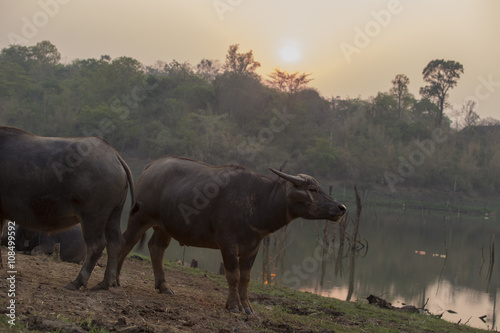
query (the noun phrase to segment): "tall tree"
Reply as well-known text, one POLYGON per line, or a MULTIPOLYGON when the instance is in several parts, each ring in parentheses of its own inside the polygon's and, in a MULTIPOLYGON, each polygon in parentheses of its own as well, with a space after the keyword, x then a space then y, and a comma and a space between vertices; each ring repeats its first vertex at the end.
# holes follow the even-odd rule
POLYGON ((282 71, 277 68, 276 67, 273 73, 269 74, 270 80, 267 81, 273 86, 284 92, 293 93, 297 92, 303 89, 309 82, 314 80, 309 78, 310 74, 295 72, 290 74, 286 71, 282 71))
POLYGON ((420 94, 425 97, 437 100, 438 112, 436 119, 436 125, 440 127, 443 117, 443 112, 446 105, 446 100, 450 89, 456 86, 461 73, 462 75, 464 71, 463 66, 458 62, 451 60, 446 61, 442 59, 439 59, 430 61, 423 71, 423 79, 428 85, 424 87, 420 88, 420 94))
POLYGON ((393 86, 390 91, 392 95, 396 98, 397 102, 398 119, 401 119, 402 110, 405 99, 409 96, 408 90, 408 86, 410 81, 408 77, 404 74, 398 74, 392 82, 393 86))
POLYGON ((223 68, 227 71, 236 73, 242 75, 251 74, 255 74, 256 69, 261 66, 259 62, 255 61, 252 49, 248 52, 244 53, 238 53, 239 44, 235 44, 229 46, 228 52, 226 56, 226 61, 223 68))

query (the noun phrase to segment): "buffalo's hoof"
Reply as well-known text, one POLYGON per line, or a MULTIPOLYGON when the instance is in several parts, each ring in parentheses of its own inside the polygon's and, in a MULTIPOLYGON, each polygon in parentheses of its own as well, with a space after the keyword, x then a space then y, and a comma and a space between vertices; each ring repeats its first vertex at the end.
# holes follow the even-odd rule
POLYGON ((102 281, 100 282, 96 285, 89 290, 95 291, 102 290, 109 290, 109 288, 108 284, 102 281))
POLYGON ((163 288, 159 290, 159 293, 162 294, 175 295, 174 291, 171 288, 167 287, 165 288, 163 288))
POLYGON ((66 289, 73 290, 79 290, 80 286, 76 286, 78 285, 73 281, 69 283, 65 286, 66 289))
POLYGON ((163 281, 155 286, 156 289, 158 289, 160 294, 176 295, 175 294, 174 292, 167 283, 163 281))
POLYGON ((243 310, 243 306, 242 308, 241 304, 234 305, 230 304, 227 302, 225 307, 229 312, 234 313, 241 313, 243 310))
POLYGON ((255 315, 255 314, 252 308, 251 307, 248 307, 244 308, 245 313, 248 315, 255 315))

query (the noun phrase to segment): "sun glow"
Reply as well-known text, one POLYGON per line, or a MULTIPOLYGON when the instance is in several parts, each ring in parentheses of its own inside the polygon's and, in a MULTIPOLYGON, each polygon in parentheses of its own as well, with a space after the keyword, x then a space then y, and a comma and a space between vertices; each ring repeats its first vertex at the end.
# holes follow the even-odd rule
POLYGON ((281 60, 287 63, 291 63, 299 61, 302 57, 302 55, 299 44, 296 41, 292 40, 286 40, 282 45, 279 52, 279 57, 280 55, 281 60))

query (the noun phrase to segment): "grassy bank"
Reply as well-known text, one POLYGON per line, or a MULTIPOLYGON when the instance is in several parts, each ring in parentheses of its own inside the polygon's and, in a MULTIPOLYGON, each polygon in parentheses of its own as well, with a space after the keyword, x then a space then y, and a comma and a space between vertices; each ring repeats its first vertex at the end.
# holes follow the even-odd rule
MULTIPOLYGON (((174 296, 160 295, 152 290, 152 274, 151 265, 148 259, 135 257, 127 260, 123 274, 125 286, 108 291, 89 293, 85 291, 78 293, 60 290, 67 295, 61 299, 61 294, 57 295, 59 287, 49 285, 42 299, 50 302, 51 292, 62 301, 60 306, 45 314, 46 305, 36 308, 37 301, 32 294, 26 295, 33 307, 19 315, 18 322, 22 323, 12 327, 8 324, 6 315, 0 316, 0 331, 5 332, 188 332, 367 332, 483 332, 460 323, 451 323, 422 312, 411 313, 400 310, 390 310, 371 305, 365 300, 350 302, 342 301, 288 288, 252 282, 250 286, 250 300, 257 315, 233 314, 223 309, 227 292, 227 285, 225 277, 201 270, 181 266, 172 262, 166 262, 167 278, 178 294, 174 296), (114 306, 104 305, 107 313, 94 307, 87 309, 78 316, 73 315, 78 308, 89 302, 101 304, 110 299, 114 306), (131 308, 123 308, 124 301, 119 298, 130 293, 131 308), (134 318, 132 309, 139 309, 138 318, 134 318), (76 307, 72 304, 73 299, 78 301, 76 307), (118 312, 117 318, 113 314, 118 312)), ((44 286, 49 284, 50 280, 36 281, 35 285, 44 286)), ((66 265, 63 263, 49 263, 45 261, 45 265, 66 265)), ((20 304, 28 302, 20 297, 20 304)))

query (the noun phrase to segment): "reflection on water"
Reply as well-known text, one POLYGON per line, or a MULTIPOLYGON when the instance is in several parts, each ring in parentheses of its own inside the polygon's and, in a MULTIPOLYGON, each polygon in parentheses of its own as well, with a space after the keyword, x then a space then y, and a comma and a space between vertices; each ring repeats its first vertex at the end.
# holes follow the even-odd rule
MULTIPOLYGON (((364 299, 371 294, 381 297, 398 307, 407 304, 426 309, 434 315, 440 315, 446 320, 485 329, 497 328, 496 317, 500 314, 496 308, 496 298, 499 288, 498 282, 499 266, 494 266, 494 227, 497 222, 470 217, 453 218, 435 214, 411 214, 407 211, 404 215, 384 213, 367 213, 360 225, 360 236, 366 240, 368 248, 352 252, 350 244, 346 246, 338 236, 344 232, 338 225, 336 232, 329 232, 330 238, 325 239, 325 229, 322 222, 300 221, 289 226, 287 232, 287 245, 284 264, 274 262, 273 251, 282 251, 278 246, 270 247, 266 256, 271 272, 276 274, 275 281, 294 288, 344 300, 364 299)), ((347 225, 346 236, 350 232, 347 225)), ((273 235, 269 243, 273 245, 273 235)))
MULTIPOLYGON (((359 236, 367 246, 353 253, 350 249, 352 245, 347 239, 341 239, 340 234, 352 235, 352 225, 347 225, 345 231, 333 222, 297 220, 272 235, 263 243, 252 270, 252 280, 282 285, 344 300, 365 300, 371 294, 378 296, 398 307, 407 304, 426 308, 431 313, 452 322, 466 323, 471 326, 485 329, 498 328, 496 320, 500 312, 495 306, 499 290, 500 265, 494 265, 493 256, 499 250, 492 248, 493 231, 499 221, 498 217, 482 218, 466 216, 454 217, 435 213, 375 211, 363 211, 359 228, 359 236), (478 318, 483 316, 485 323, 478 318)), ((219 251, 180 246, 174 240, 167 250, 166 260, 183 260, 189 264, 193 258, 197 260, 201 269, 217 272, 222 259, 219 251)))
MULTIPOLYGON (((392 305, 396 307, 401 307, 406 304, 414 305, 419 307, 422 306, 422 296, 426 299, 425 308, 431 313, 435 315, 442 315, 442 318, 451 322, 465 324, 478 328, 489 329, 498 325, 495 322, 495 302, 499 292, 498 289, 493 296, 487 293, 482 293, 472 289, 459 287, 455 286, 448 281, 441 281, 440 287, 437 281, 434 284, 427 286, 421 295, 416 295, 412 298, 405 298, 399 295, 392 285, 388 289, 395 293, 390 298, 385 295, 386 299, 391 301, 392 305)), ((319 294, 326 297, 331 297, 344 300, 348 297, 348 287, 333 287, 329 289, 301 288, 301 290, 319 294)), ((366 295, 359 295, 355 292, 352 299, 360 298, 364 299, 366 295)), ((499 313, 497 309, 496 313, 497 317, 499 313)))

